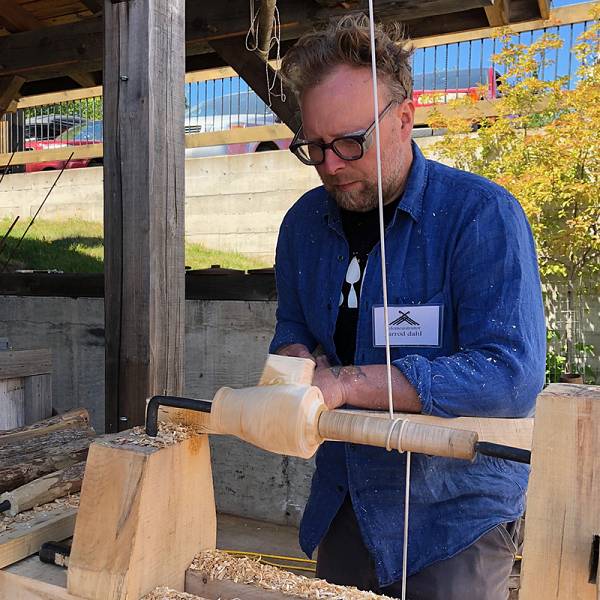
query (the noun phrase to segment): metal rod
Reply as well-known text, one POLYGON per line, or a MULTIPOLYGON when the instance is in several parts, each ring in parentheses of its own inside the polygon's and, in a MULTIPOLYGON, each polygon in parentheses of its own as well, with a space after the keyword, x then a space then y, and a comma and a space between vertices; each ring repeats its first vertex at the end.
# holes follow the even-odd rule
POLYGON ((1 177, 0 178, 0 183, 1 183, 5 176, 9 168, 13 158, 16 152, 16 149, 14 149, 4 169, 1 177))
POLYGON ((6 233, 0 241, 0 256, 2 252, 8 238, 12 230, 18 221, 20 217, 18 215, 14 220, 13 222, 6 233))
POLYGON ((19 240, 12 250, 9 256, 3 266, 0 272, 4 272, 15 253, 40 212, 64 171, 71 160, 74 153, 73 151, 67 160, 56 178, 38 209, 19 240))
POLYGON ((477 442, 475 449, 479 454, 520 463, 530 464, 531 460, 531 451, 519 448, 488 442, 477 442))
POLYGON ((152 437, 156 437, 158 433, 158 410, 160 405, 193 410, 200 412, 211 413, 212 402, 203 400, 192 399, 183 397, 161 395, 157 395, 150 399, 147 406, 146 417, 146 434, 152 437))

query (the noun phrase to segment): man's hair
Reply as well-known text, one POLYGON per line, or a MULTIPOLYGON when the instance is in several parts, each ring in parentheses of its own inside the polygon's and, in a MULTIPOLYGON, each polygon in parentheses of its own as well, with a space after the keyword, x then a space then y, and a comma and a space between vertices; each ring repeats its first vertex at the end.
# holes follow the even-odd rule
MULTIPOLYGON (((307 90, 317 85, 337 66, 344 65, 359 67, 371 67, 371 54, 369 20, 365 14, 351 14, 330 22, 326 28, 304 34, 291 49, 287 51, 282 61, 281 71, 284 79, 298 98, 307 90)), ((393 98, 400 101, 412 97, 413 80, 410 59, 413 50, 407 48, 408 41, 404 36, 402 27, 397 24, 386 26, 377 23, 375 27, 375 51, 378 77, 388 86, 393 98)))

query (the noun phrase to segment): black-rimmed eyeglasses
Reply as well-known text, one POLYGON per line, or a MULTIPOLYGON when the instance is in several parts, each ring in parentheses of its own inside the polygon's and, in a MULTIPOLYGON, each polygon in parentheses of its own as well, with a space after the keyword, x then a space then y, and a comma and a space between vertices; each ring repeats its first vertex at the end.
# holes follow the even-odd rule
MULTIPOLYGON (((326 149, 330 149, 340 158, 347 161, 359 160, 371 146, 373 139, 373 133, 375 129, 376 119, 368 128, 362 131, 354 132, 334 139, 328 143, 307 140, 300 138, 301 126, 297 131, 290 145, 290 149, 298 158, 302 162, 307 165, 317 166, 324 162, 326 149)), ((378 120, 381 121, 388 112, 392 106, 397 100, 391 100, 379 115, 378 120)))

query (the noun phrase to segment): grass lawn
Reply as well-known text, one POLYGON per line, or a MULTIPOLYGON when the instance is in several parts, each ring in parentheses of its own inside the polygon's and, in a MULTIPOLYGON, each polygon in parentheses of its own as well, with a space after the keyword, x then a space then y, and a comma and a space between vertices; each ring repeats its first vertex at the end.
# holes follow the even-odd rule
MULTIPOLYGON (((77 219, 59 220, 36 220, 12 258, 8 267, 3 269, 6 262, 31 219, 21 219, 12 231, 4 246, 0 251, 0 272, 18 269, 53 269, 66 272, 103 272, 103 228, 101 224, 77 219)), ((244 270, 272 266, 263 262, 239 254, 208 249, 199 244, 186 243, 185 254, 185 265, 195 269, 207 268, 218 263, 221 267, 244 270)), ((12 222, 12 218, 0 219, 0 240, 4 237, 12 222)))

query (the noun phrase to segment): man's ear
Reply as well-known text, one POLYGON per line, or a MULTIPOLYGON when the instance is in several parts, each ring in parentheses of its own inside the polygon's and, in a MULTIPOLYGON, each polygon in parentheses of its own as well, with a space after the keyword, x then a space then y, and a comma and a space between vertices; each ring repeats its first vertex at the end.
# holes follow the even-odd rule
POLYGON ((401 123, 401 128, 403 136, 406 135, 410 137, 414 124, 414 120, 415 108, 413 100, 406 100, 397 107, 398 115, 400 119, 401 123))

